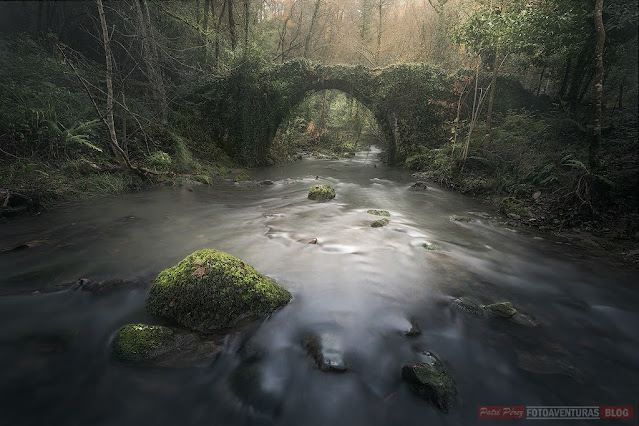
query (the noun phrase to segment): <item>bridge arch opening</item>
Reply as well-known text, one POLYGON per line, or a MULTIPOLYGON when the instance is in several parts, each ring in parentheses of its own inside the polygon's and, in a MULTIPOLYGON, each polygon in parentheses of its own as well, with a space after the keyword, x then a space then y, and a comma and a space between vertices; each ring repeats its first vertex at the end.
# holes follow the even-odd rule
POLYGON ((280 124, 270 146, 270 156, 276 160, 290 160, 301 154, 312 155, 321 158, 341 158, 354 156, 357 151, 369 150, 371 146, 377 146, 384 149, 386 142, 382 131, 373 111, 350 94, 339 89, 321 89, 307 94, 301 101, 292 107, 287 115, 280 124))

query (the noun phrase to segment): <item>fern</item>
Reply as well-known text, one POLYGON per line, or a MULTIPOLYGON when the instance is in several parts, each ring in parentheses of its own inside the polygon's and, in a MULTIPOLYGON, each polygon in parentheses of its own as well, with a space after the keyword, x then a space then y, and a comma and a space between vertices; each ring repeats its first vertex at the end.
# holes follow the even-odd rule
POLYGON ((90 142, 89 139, 90 135, 88 133, 92 131, 95 126, 99 123, 99 120, 92 120, 85 122, 81 123, 71 128, 65 130, 62 134, 63 139, 65 143, 70 144, 76 144, 83 145, 99 152, 103 152, 103 150, 90 142))

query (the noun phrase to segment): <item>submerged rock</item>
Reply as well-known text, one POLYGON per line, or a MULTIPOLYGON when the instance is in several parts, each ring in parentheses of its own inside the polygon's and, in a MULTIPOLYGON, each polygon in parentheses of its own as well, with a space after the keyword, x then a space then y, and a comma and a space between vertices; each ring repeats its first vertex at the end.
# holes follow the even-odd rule
POLYGON ((428 189, 428 187, 426 183, 422 181, 419 181, 415 183, 409 187, 414 190, 424 190, 428 189))
POLYGON ((470 222, 471 220, 471 218, 467 216, 454 215, 450 217, 451 222, 452 221, 461 222, 470 222))
POLYGON ((138 324, 129 324, 122 327, 117 333, 112 343, 114 355, 122 360, 139 364, 167 367, 189 367, 201 364, 206 364, 210 361, 221 351, 223 336, 203 337, 196 333, 185 330, 156 325, 138 324))
POLYGON ((147 303, 147 311, 153 315, 174 320, 179 324, 197 331, 208 332, 233 326, 241 319, 268 314, 290 302, 291 296, 288 291, 241 260, 221 251, 205 249, 193 253, 176 265, 161 272, 154 281, 147 303))
POLYGON ((412 337, 417 336, 421 334, 421 332, 420 328, 418 324, 415 320, 411 320, 410 323, 410 329, 406 330, 403 331, 402 334, 407 337, 412 337))
POLYGON ((370 226, 374 228, 384 227, 385 226, 389 224, 389 220, 385 218, 381 219, 379 219, 372 222, 370 226))
POLYGON ((119 290, 132 290, 146 287, 149 284, 148 281, 140 280, 112 279, 111 280, 95 281, 90 279, 82 278, 75 281, 58 285, 57 287, 67 289, 86 291, 95 294, 104 294, 119 290))
POLYGON ((308 199, 319 201, 327 201, 332 199, 336 196, 334 188, 328 185, 321 184, 319 185, 315 185, 310 188, 308 195, 308 199))
POLYGON ((368 212, 366 213, 379 216, 389 217, 391 216, 389 212, 385 210, 380 210, 370 209, 366 211, 368 212))
POLYGON ((266 387, 263 382, 262 363, 256 360, 251 360, 242 363, 233 371, 230 377, 230 386, 234 394, 244 403, 250 406, 258 412, 270 415, 275 415, 281 410, 281 396, 272 389, 266 387))
POLYGON ((323 333, 319 335, 314 335, 306 338, 304 342, 309 355, 314 359, 320 370, 324 371, 345 372, 348 368, 343 358, 343 350, 341 342, 335 335, 328 333, 323 333))
POLYGON ((488 305, 484 305, 483 308, 486 311, 495 315, 507 318, 514 316, 518 312, 513 306, 511 302, 500 302, 488 305))
POLYGON ((515 323, 519 325, 530 327, 536 327, 540 326, 540 324, 536 319, 529 315, 520 312, 516 312, 512 317, 508 318, 515 323))
POLYGON ((421 397, 432 402, 438 409, 444 413, 448 413, 454 404, 457 393, 455 382, 446 370, 442 362, 431 352, 426 351, 419 354, 421 362, 405 364, 402 368, 402 377, 409 385, 411 390, 421 397))
POLYGON ((451 303, 451 307, 472 314, 476 316, 483 316, 484 312, 479 304, 469 299, 463 298, 456 298, 451 303))
POLYGON ((533 353, 520 350, 516 350, 517 358, 517 366, 521 369, 530 373, 539 374, 558 374, 567 376, 582 384, 585 380, 584 374, 570 363, 565 356, 557 356, 544 353, 533 353))

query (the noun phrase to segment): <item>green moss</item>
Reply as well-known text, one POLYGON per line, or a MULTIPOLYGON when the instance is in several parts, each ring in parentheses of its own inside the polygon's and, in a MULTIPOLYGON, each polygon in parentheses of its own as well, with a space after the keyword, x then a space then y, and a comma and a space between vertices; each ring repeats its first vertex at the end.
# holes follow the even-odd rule
POLYGON ((308 198, 312 200, 323 201, 327 201, 332 199, 336 196, 334 188, 328 185, 321 184, 319 185, 315 185, 311 187, 308 194, 308 198))
POLYGON ((439 246, 432 244, 427 243, 423 244, 423 246, 426 250, 432 251, 435 251, 440 249, 439 246))
POLYGON ((195 330, 205 332, 232 326, 242 318, 270 313, 289 302, 291 296, 289 292, 239 259, 228 254, 216 250, 206 249, 195 252, 187 257, 175 266, 162 271, 154 281, 147 304, 147 309, 151 314, 172 319, 180 324, 195 330))
POLYGON ((500 211, 507 215, 516 215, 520 217, 529 217, 530 215, 524 206, 524 204, 513 197, 506 197, 502 199, 500 206, 500 211))
POLYGON ((156 151, 147 157, 147 162, 149 165, 157 170, 168 170, 172 164, 172 160, 169 154, 165 152, 161 151, 156 151))
POLYGON ((370 226, 374 228, 383 227, 389 224, 389 220, 385 218, 381 219, 379 219, 372 222, 370 226))
POLYGON ((234 180, 238 182, 241 182, 248 181, 252 180, 250 176, 248 174, 244 173, 241 173, 237 175, 234 180))
POLYGON ((139 361, 149 359, 153 351, 162 346, 164 342, 172 338, 173 333, 171 329, 162 326, 141 324, 129 324, 122 327, 117 333, 113 341, 113 348, 115 355, 121 359, 133 361, 139 361))
POLYGON ((369 214, 380 216, 389 217, 391 216, 389 212, 384 210, 379 210, 371 209, 366 212, 369 214))
POLYGON ((193 178, 196 181, 207 185, 211 185, 212 184, 212 180, 211 176, 207 175, 199 174, 198 175, 194 175, 193 178))
POLYGON ((509 318, 516 314, 517 310, 513 306, 511 302, 500 302, 494 304, 486 305, 482 308, 487 311, 496 315, 504 317, 509 318))

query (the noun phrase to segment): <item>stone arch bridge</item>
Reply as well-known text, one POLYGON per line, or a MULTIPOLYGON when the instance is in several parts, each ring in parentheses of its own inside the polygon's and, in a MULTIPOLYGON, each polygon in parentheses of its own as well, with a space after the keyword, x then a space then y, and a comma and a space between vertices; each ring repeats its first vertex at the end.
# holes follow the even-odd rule
POLYGON ((294 107, 314 92, 331 89, 338 89, 352 96, 372 111, 384 135, 388 162, 392 164, 414 150, 416 146, 438 146, 450 135, 449 123, 455 116, 457 98, 452 89, 459 76, 451 76, 434 67, 422 64, 409 64, 395 65, 379 69, 370 69, 362 66, 324 65, 300 59, 268 67, 247 61, 230 72, 226 77, 213 79, 199 94, 203 105, 204 119, 209 123, 214 139, 231 155, 249 165, 263 164, 268 156, 271 143, 279 127, 294 107))

